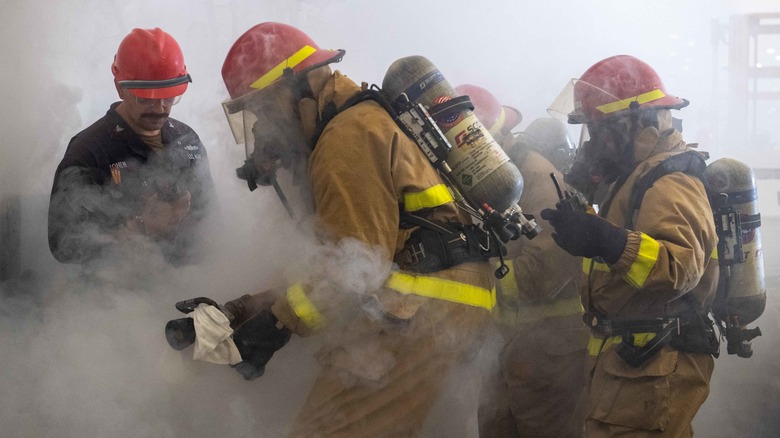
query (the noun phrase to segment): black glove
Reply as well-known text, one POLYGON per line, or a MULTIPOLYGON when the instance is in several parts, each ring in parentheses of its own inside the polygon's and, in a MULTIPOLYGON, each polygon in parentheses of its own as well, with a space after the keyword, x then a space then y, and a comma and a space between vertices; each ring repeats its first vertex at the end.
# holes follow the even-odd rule
MULTIPOLYGON (((192 318, 187 317, 169 321, 166 325, 165 330, 166 339, 171 347, 177 350, 182 350, 195 342, 196 338, 196 334, 194 326, 194 322, 192 318)), ((214 306, 218 308, 225 313, 228 319, 232 320, 232 315, 211 299, 204 297, 200 297, 178 302, 174 306, 181 312, 187 314, 191 312, 201 304, 206 304, 214 306)))
POLYGON ((563 249, 575 256, 581 256, 591 258, 600 257, 605 262, 611 264, 617 262, 622 253, 627 241, 627 230, 616 226, 601 217, 580 211, 549 209, 543 209, 540 216, 549 222, 555 230, 552 234, 554 241, 563 249))
POLYGON ((276 351, 286 345, 291 336, 291 330, 284 328, 277 328, 277 319, 269 309, 264 309, 239 326, 233 333, 233 339, 242 357, 242 362, 232 366, 247 380, 252 380, 263 375, 265 366, 276 351))

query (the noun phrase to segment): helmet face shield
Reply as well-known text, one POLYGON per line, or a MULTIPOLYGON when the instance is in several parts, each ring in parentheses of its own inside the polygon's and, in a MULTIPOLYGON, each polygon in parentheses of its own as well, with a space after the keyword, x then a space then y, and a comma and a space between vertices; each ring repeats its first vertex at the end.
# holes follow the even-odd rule
POLYGON ((688 101, 669 94, 660 78, 653 68, 644 62, 634 57, 626 55, 617 55, 600 61, 593 65, 574 82, 573 97, 574 110, 569 113, 570 123, 592 123, 623 115, 636 108, 679 109, 687 105, 688 101))
POLYGON ((575 123, 570 121, 569 116, 574 110, 574 84, 577 79, 571 78, 564 86, 558 95, 548 107, 547 111, 550 116, 564 122, 575 123))
POLYGON ((284 169, 295 175, 298 182, 306 163, 308 152, 292 91, 280 81, 278 86, 272 86, 226 102, 222 105, 235 140, 245 146, 246 160, 239 173, 239 178, 249 180, 250 184, 266 185, 273 184, 278 169, 284 169))

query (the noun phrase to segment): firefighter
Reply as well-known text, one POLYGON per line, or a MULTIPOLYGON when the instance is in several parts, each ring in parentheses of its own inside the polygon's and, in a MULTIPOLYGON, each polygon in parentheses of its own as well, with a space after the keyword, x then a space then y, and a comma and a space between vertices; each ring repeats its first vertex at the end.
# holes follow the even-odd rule
POLYGON ((472 356, 476 340, 489 318, 494 302, 490 265, 485 256, 453 266, 443 264, 427 273, 405 271, 393 266, 410 237, 424 228, 402 223, 401 214, 411 214, 434 223, 465 228, 471 220, 456 207, 451 194, 418 146, 402 131, 380 104, 373 100, 350 101, 362 88, 328 64, 340 61, 345 51, 324 50, 298 28, 268 21, 252 27, 235 41, 223 64, 222 75, 231 99, 224 104, 237 138, 242 138, 250 154, 239 174, 252 184, 276 184, 275 170, 286 169, 302 177, 305 191, 310 195, 318 236, 328 255, 312 261, 306 278, 282 289, 276 297, 265 292, 232 300, 223 307, 233 316, 234 338, 244 360, 235 367, 246 379, 258 378, 274 351, 284 345, 289 334, 306 335, 323 332, 328 342, 316 356, 321 369, 291 429, 293 437, 381 437, 416 436, 441 390, 449 369, 465 356, 472 356), (337 255, 353 250, 361 254, 346 262, 337 255), (364 281, 351 281, 349 274, 362 269, 364 281), (244 328, 251 323, 251 334, 244 328))
MULTIPOLYGON (((479 410, 479 437, 576 437, 580 435, 581 423, 576 413, 583 386, 588 329, 581 323, 582 309, 579 298, 579 279, 581 272, 581 258, 571 256, 556 245, 551 236, 551 228, 541 222, 542 232, 532 240, 518 239, 507 244, 511 255, 510 272, 497 283, 497 305, 494 311, 494 319, 504 340, 497 371, 487 374, 479 410)), ((563 181, 562 171, 567 169, 573 159, 574 145, 562 121, 547 117, 536 119, 522 132, 513 135, 511 131, 520 121, 520 117, 506 117, 501 114, 512 114, 512 107, 502 107, 492 93, 481 87, 466 84, 455 88, 462 94, 470 96, 478 116, 504 148, 523 176, 525 184, 519 204, 523 210, 538 217, 542 206, 555 204, 559 198, 550 174, 554 173, 559 181, 563 181)))
POLYGON ((195 248, 196 226, 206 215, 208 201, 214 190, 205 149, 198 136, 188 125, 169 117, 172 108, 186 91, 191 78, 187 71, 182 51, 175 39, 160 28, 141 29, 135 28, 120 43, 111 68, 117 92, 121 101, 111 105, 105 116, 73 137, 55 173, 49 208, 48 235, 50 249, 55 258, 62 263, 85 263, 103 259, 120 247, 119 243, 137 237, 154 241, 168 261, 175 265, 192 262, 196 256, 195 248))
POLYGON ((584 257, 582 298, 585 322, 591 329, 585 414, 585 436, 690 436, 692 419, 708 395, 718 343, 708 314, 718 282, 718 264, 713 255, 718 239, 701 174, 705 166, 702 154, 692 149, 673 126, 671 112, 685 107, 689 102, 668 93, 657 73, 646 63, 632 56, 618 55, 597 62, 569 86, 574 109, 568 113, 570 123, 586 125, 590 139, 580 147, 568 180, 584 193, 596 182, 612 184, 597 215, 562 209, 544 209, 541 214, 554 228, 553 240, 572 255, 584 257))

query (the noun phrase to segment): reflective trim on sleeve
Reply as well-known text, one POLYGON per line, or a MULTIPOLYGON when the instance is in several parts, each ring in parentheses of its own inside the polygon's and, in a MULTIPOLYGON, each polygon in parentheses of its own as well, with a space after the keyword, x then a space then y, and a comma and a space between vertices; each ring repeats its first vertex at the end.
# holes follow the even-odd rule
POLYGON ((291 56, 278 64, 251 84, 250 87, 256 89, 263 89, 278 79, 282 76, 285 68, 293 68, 302 62, 317 51, 316 49, 308 45, 306 45, 291 56))
POLYGON ((454 201, 452 195, 446 185, 442 184, 439 184, 420 192, 408 193, 403 194, 403 199, 404 211, 411 212, 427 208, 437 207, 454 201))
POLYGON ((639 250, 635 260, 623 278, 632 286, 636 288, 641 288, 644 284, 650 274, 656 263, 658 256, 660 245, 656 240, 643 233, 641 233, 639 250))
POLYGON ((496 304, 495 291, 464 283, 434 277, 410 275, 398 272, 393 272, 388 279, 385 286, 402 294, 410 294, 453 302, 491 310, 496 304))
POLYGON ((635 101, 640 104, 642 104, 660 99, 666 96, 659 88, 651 91, 635 96, 609 103, 598 106, 595 108, 604 114, 608 114, 623 110, 628 109, 631 103, 635 101))
MULTIPOLYGON (((600 353, 607 350, 611 346, 616 345, 622 342, 622 336, 614 336, 606 338, 602 338, 591 335, 588 344, 588 352, 589 356, 596 356, 600 353)), ((648 342, 656 336, 656 333, 649 332, 647 333, 633 333, 634 341, 634 346, 641 347, 645 346, 648 342)))
POLYGON ((718 249, 719 248, 715 247, 712 252, 711 257, 712 259, 717 260, 718 260, 718 249))
POLYGON ((304 324, 311 329, 316 330, 324 324, 324 318, 311 300, 307 297, 305 292, 301 283, 296 283, 287 288, 287 299, 292 309, 304 324))

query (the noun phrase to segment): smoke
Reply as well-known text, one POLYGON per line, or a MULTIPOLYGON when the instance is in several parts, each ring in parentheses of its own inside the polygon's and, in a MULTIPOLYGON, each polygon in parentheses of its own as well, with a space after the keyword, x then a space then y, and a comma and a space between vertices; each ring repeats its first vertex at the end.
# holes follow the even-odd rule
MULTIPOLYGON (((4 1, 0 30, 0 100, 5 105, 0 124, 0 274, 0 427, 8 437, 152 436, 156 437, 283 436, 304 400, 317 370, 313 355, 323 340, 296 337, 273 357, 263 378, 248 383, 229 367, 191 361, 192 350, 173 351, 164 340, 163 328, 167 320, 182 317, 172 306, 176 301, 204 295, 221 302, 284 283, 308 270, 305 262, 318 248, 292 224, 272 189, 264 188, 250 193, 234 173, 244 158, 243 146, 235 145, 219 104, 228 97, 220 76, 223 59, 233 41, 253 25, 267 20, 288 23, 305 30, 321 47, 347 49, 345 60, 335 67, 359 82, 380 83, 388 66, 397 58, 419 54, 431 59, 451 83, 470 83, 484 87, 523 113, 523 125, 543 115, 563 86, 601 58, 626 52, 654 65, 670 92, 690 100, 693 104, 675 115, 685 118, 685 138, 721 155, 744 159, 752 166, 779 169, 777 126, 763 126, 766 146, 761 154, 748 152, 744 142, 726 145, 715 142, 718 129, 727 129, 718 97, 726 81, 713 73, 716 52, 724 63, 723 45, 713 48, 712 22, 726 23, 732 14, 780 11, 775 0, 729 1, 583 2, 418 2, 407 0, 388 2, 285 0, 136 1, 127 3, 90 0, 70 2, 4 1), (171 269, 153 249, 140 245, 122 264, 98 273, 56 263, 46 243, 46 215, 53 174, 70 138, 104 114, 111 102, 118 100, 109 68, 118 43, 132 28, 160 26, 181 44, 193 82, 171 116, 192 126, 207 148, 220 210, 205 236, 209 257, 198 265, 171 269)), ((770 437, 780 429, 774 410, 780 400, 780 376, 777 372, 779 311, 774 299, 780 282, 777 272, 780 221, 765 216, 763 227, 769 305, 757 323, 765 333, 753 342, 755 356, 748 360, 725 355, 717 360, 711 395, 695 420, 696 435, 770 437)), ((479 369, 464 367, 455 370, 423 436, 476 437, 475 409, 479 391, 479 369)), ((358 289, 371 282, 375 256, 345 242, 327 253, 362 260, 341 284, 358 289)), ((478 362, 485 368, 500 345, 488 344, 478 362)), ((758 188, 763 203, 776 209, 776 193, 758 188)))

